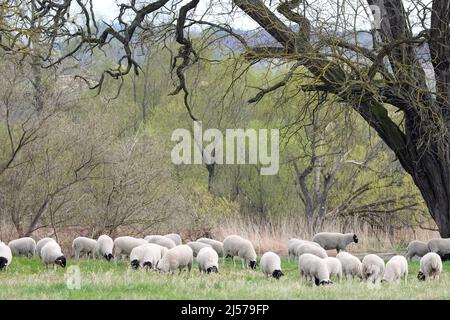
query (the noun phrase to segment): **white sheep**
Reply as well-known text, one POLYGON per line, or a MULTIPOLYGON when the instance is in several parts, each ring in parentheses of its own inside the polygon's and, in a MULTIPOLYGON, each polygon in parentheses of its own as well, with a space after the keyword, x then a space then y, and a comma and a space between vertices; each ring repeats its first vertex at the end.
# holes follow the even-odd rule
POLYGON ((304 244, 300 243, 294 250, 294 255, 298 257, 306 253, 313 254, 321 258, 325 258, 328 257, 328 256, 325 250, 319 246, 312 245, 308 243, 304 244))
POLYGON ((49 237, 46 237, 39 240, 36 245, 35 253, 40 259, 41 257, 41 252, 42 248, 47 242, 51 241, 55 241, 54 239, 49 237))
POLYGON ((203 247, 198 253, 196 259, 199 269, 200 272, 210 273, 212 272, 217 273, 219 272, 219 268, 218 261, 219 257, 216 251, 211 247, 203 247))
POLYGON ((396 255, 391 258, 386 264, 386 266, 382 282, 399 282, 401 277, 404 277, 405 284, 407 283, 408 269, 408 263, 405 257, 400 255, 396 255))
POLYGON ((306 278, 310 277, 314 286, 333 284, 329 277, 329 271, 326 263, 324 259, 320 258, 312 254, 306 253, 299 256, 299 273, 302 278, 306 278))
POLYGON ((442 272, 442 262, 441 257, 437 254, 433 252, 430 252, 426 254, 420 259, 420 270, 417 277, 419 280, 424 281, 432 277, 439 280, 440 273, 442 272))
POLYGON ((74 239, 72 243, 72 247, 75 259, 79 259, 80 258, 80 254, 85 254, 88 258, 90 255, 93 259, 94 258, 95 250, 97 245, 97 241, 93 239, 85 237, 78 237, 74 239))
POLYGON ((179 274, 184 268, 188 268, 189 273, 191 271, 193 260, 193 252, 191 248, 187 245, 179 245, 181 246, 176 246, 165 253, 161 260, 158 261, 157 265, 157 269, 161 272, 169 272, 174 273, 176 269, 179 269, 179 274))
POLYGON ((156 269, 156 265, 163 255, 168 249, 159 245, 152 243, 146 243, 141 245, 134 248, 133 249, 130 254, 130 262, 132 267, 136 269, 140 267, 152 269, 156 269))
POLYGON ((385 269, 385 264, 383 259, 378 256, 374 254, 368 254, 363 258, 362 263, 362 276, 363 280, 374 283, 378 282, 383 276, 385 269))
POLYGON ((128 258, 133 248, 143 244, 148 243, 146 240, 129 236, 122 236, 124 237, 119 237, 114 240, 114 254, 116 262, 120 260, 122 256, 127 256, 128 258))
POLYGON ((55 241, 49 241, 42 247, 41 254, 41 259, 44 264, 45 264, 46 268, 47 269, 48 269, 48 265, 54 265, 55 270, 58 264, 60 266, 65 269, 66 263, 66 259, 64 255, 61 250, 61 248, 57 242, 55 241))
POLYGON ((334 257, 326 257, 324 259, 327 265, 329 272, 330 276, 329 274, 330 280, 332 276, 336 276, 341 283, 342 279, 342 275, 343 271, 342 264, 339 259, 338 259, 334 257))
POLYGON ((22 238, 16 239, 9 242, 8 245, 10 248, 13 255, 14 256, 23 256, 32 257, 35 253, 36 247, 36 243, 34 239, 30 237, 24 237, 22 238))
POLYGON ((310 244, 314 246, 320 246, 318 243, 306 240, 296 239, 298 238, 293 238, 288 241, 288 261, 290 262, 291 257, 296 257, 295 250, 296 247, 301 244, 310 244))
POLYGON ((162 237, 164 238, 157 239, 157 240, 152 243, 154 243, 167 248, 170 249, 171 249, 176 246, 176 243, 172 240, 170 238, 162 237))
POLYGON ((417 240, 413 240, 408 244, 407 249, 406 257, 409 261, 414 256, 422 257, 423 256, 427 253, 429 252, 428 243, 426 242, 421 241, 417 240))
POLYGON ((217 253, 219 257, 224 257, 224 254, 223 243, 219 241, 213 239, 205 238, 201 238, 196 240, 196 242, 200 242, 205 243, 211 246, 217 253))
POLYGON ((172 233, 164 235, 164 237, 171 239, 175 244, 176 245, 180 245, 182 244, 182 240, 180 235, 175 233, 172 233))
POLYGON ((112 238, 107 235, 101 235, 97 240, 95 250, 95 254, 97 258, 101 258, 102 257, 109 261, 114 258, 113 257, 113 251, 114 243, 112 239, 112 238))
POLYGON ((236 256, 240 257, 242 263, 242 267, 245 268, 249 267, 256 270, 257 265, 256 261, 257 257, 256 253, 252 244, 249 240, 243 238, 237 235, 230 235, 225 238, 223 242, 224 252, 225 257, 232 257, 234 267, 236 267, 235 260, 236 256))
POLYGON ((430 252, 434 252, 438 254, 442 259, 446 260, 449 258, 446 256, 450 254, 450 239, 443 239, 437 238, 439 239, 432 239, 428 241, 428 248, 430 252))
POLYGON ((189 241, 191 242, 186 243, 193 251, 193 256, 196 258, 200 250, 206 247, 210 247, 211 249, 211 245, 201 242, 193 241, 189 241))
POLYGON ((357 278, 362 279, 362 264, 359 258, 358 258, 347 252, 341 252, 335 256, 341 262, 343 273, 347 279, 350 277, 354 278, 355 277, 359 277, 357 278))
POLYGON ((145 240, 150 243, 154 243, 158 240, 164 238, 164 236, 160 235, 149 235, 143 238, 145 239, 145 240))
POLYGON ((348 233, 344 234, 340 233, 322 232, 315 235, 312 240, 317 243, 326 250, 336 249, 338 254, 341 250, 345 250, 348 244, 353 243, 358 243, 358 239, 355 233, 348 233))
POLYGON ((1 241, 0 242, 0 271, 4 270, 7 271, 8 267, 10 264, 12 260, 12 253, 10 247, 1 241))
POLYGON ((270 251, 263 254, 260 260, 261 269, 263 273, 267 276, 271 276, 277 279, 278 279, 282 276, 284 276, 284 274, 281 269, 281 260, 279 256, 275 253, 270 251))

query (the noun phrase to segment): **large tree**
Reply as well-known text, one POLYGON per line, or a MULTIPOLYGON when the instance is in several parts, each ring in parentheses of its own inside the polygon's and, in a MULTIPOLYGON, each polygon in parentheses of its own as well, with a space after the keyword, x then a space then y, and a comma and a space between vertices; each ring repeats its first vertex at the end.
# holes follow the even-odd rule
POLYGON ((249 103, 255 103, 271 92, 287 86, 300 77, 309 77, 309 81, 297 81, 299 90, 326 92, 345 103, 362 117, 379 135, 396 156, 406 172, 410 174, 421 193, 443 237, 450 237, 450 41, 450 2, 446 0, 413 1, 391 0, 368 0, 363 7, 358 0, 312 1, 233 0, 229 3, 216 0, 194 0, 183 2, 167 0, 147 1, 119 1, 120 12, 115 23, 110 25, 96 21, 92 8, 92 1, 74 0, 49 1, 45 0, 8 0, 0 5, 1 47, 7 52, 36 55, 33 44, 47 45, 48 51, 39 51, 39 56, 49 66, 57 64, 63 59, 101 48, 113 42, 119 43, 123 53, 113 68, 104 71, 96 83, 89 82, 93 88, 101 88, 107 75, 120 80, 129 72, 139 73, 139 64, 133 53, 133 43, 138 40, 155 42, 172 37, 179 45, 178 52, 174 54, 172 65, 176 87, 172 94, 181 93, 190 116, 195 119, 189 100, 190 87, 186 75, 190 66, 202 60, 201 51, 206 44, 213 43, 210 31, 218 32, 216 38, 233 37, 240 44, 240 55, 250 64, 269 59, 288 64, 289 68, 280 81, 259 89, 258 93, 249 103), (264 33, 271 36, 259 41, 255 38, 263 34, 258 32, 243 35, 228 24, 233 18, 240 19, 242 15, 252 19, 264 33), (371 44, 367 46, 358 41, 359 20, 370 5, 376 20, 369 33, 371 44), (204 41, 192 41, 188 34, 204 27, 204 41), (62 55, 60 48, 61 38, 69 43, 62 55), (228 7, 229 20, 224 14, 228 7))

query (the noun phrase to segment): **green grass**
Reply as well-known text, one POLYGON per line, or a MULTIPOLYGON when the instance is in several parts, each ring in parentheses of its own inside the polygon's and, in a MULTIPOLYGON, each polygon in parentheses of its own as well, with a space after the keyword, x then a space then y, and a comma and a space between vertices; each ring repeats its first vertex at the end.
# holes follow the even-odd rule
POLYGON ((116 263, 104 261, 80 260, 68 260, 68 266, 78 265, 81 272, 81 290, 67 289, 65 273, 68 269, 47 270, 37 258, 30 259, 15 257, 7 272, 0 272, 0 299, 450 299, 450 283, 448 275, 450 271, 450 262, 444 262, 444 271, 439 281, 419 282, 416 278, 419 267, 418 261, 410 262, 408 284, 391 284, 369 285, 356 281, 344 281, 340 284, 335 280, 335 284, 325 287, 312 287, 310 282, 301 282, 298 276, 297 266, 295 262, 288 263, 287 259, 283 258, 282 265, 285 276, 278 281, 272 278, 266 278, 260 271, 242 270, 239 262, 235 271, 230 261, 220 265, 220 274, 207 275, 199 273, 196 264, 189 275, 187 272, 171 275, 129 269, 127 262, 116 263))

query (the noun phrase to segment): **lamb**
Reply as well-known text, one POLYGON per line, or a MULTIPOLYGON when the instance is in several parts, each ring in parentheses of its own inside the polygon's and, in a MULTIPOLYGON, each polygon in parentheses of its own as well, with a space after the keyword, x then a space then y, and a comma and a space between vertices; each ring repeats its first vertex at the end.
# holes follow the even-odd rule
POLYGON ((211 273, 211 272, 218 273, 219 269, 218 262, 219 257, 216 251, 211 247, 203 247, 198 253, 196 258, 200 272, 211 273))
POLYGON ((413 240, 408 244, 406 257, 409 261, 414 256, 423 257, 426 253, 430 252, 430 251, 428 247, 428 243, 423 241, 413 240))
POLYGON ((348 244, 353 243, 358 243, 358 239, 355 233, 345 233, 347 234, 338 233, 322 232, 315 235, 312 240, 317 243, 326 250, 336 249, 338 254, 341 250, 345 250, 348 244))
POLYGON ((119 237, 114 240, 114 254, 116 262, 119 261, 122 255, 129 256, 133 248, 143 244, 148 243, 145 239, 136 238, 128 236, 122 236, 124 237, 119 237))
POLYGON ((145 240, 150 243, 154 243, 158 240, 164 238, 164 236, 160 235, 149 235, 143 238, 145 239, 145 240))
POLYGON ((362 261, 362 276, 363 280, 369 281, 375 284, 377 282, 383 277, 383 274, 385 270, 385 264, 383 260, 378 256, 374 254, 369 254, 364 257, 362 261))
POLYGON ((168 250, 164 255, 161 260, 158 261, 157 265, 157 269, 161 272, 167 272, 174 273, 176 269, 179 269, 179 274, 185 268, 187 267, 189 272, 191 271, 193 260, 193 252, 191 248, 187 245, 180 245, 168 250))
POLYGON ((175 233, 172 233, 164 235, 164 237, 168 238, 174 242, 176 246, 177 245, 181 245, 182 243, 182 241, 180 235, 175 233))
POLYGON ((22 238, 16 239, 9 242, 8 245, 10 248, 13 256, 22 256, 32 257, 35 253, 36 248, 36 244, 35 240, 29 237, 24 237, 22 238))
POLYGON ((321 285, 325 285, 332 284, 332 282, 329 278, 329 271, 325 260, 314 255, 309 253, 304 253, 299 258, 299 268, 300 276, 304 278, 311 277, 313 284, 317 286, 321 285))
POLYGON ((343 273, 347 279, 351 276, 352 278, 357 277, 361 279, 362 279, 362 264, 359 258, 358 258, 347 252, 340 252, 336 257, 341 263, 343 273))
POLYGON ((136 269, 140 267, 152 269, 156 268, 156 265, 163 255, 163 252, 166 253, 167 248, 161 246, 153 243, 146 243, 141 245, 134 248, 133 249, 130 254, 130 262, 132 267, 136 269))
POLYGON ((309 244, 299 244, 294 250, 294 255, 299 257, 303 254, 308 253, 313 254, 321 258, 325 258, 328 257, 328 256, 325 250, 319 246, 317 246, 309 244))
POLYGON ((327 265, 329 272, 329 276, 331 279, 331 276, 336 276, 340 283, 342 280, 342 275, 343 271, 342 264, 339 259, 338 259, 334 257, 326 257, 324 259, 327 265))
POLYGON ((75 259, 79 259, 80 258, 80 254, 84 253, 88 258, 90 254, 92 258, 94 258, 95 250, 97 245, 97 241, 93 239, 85 237, 78 237, 73 240, 72 244, 72 248, 74 253, 75 259))
POLYGON ((257 256, 252 244, 249 240, 243 238, 237 235, 230 235, 225 238, 223 242, 224 252, 225 257, 231 256, 235 268, 236 266, 235 261, 235 257, 239 256, 241 259, 243 269, 249 267, 256 270, 257 264, 256 260, 257 256))
POLYGON ((424 281, 430 278, 432 276, 434 280, 437 276, 438 281, 439 279, 440 274, 442 271, 442 262, 441 258, 437 253, 433 252, 430 252, 426 254, 420 259, 420 270, 417 276, 417 277, 420 281, 424 281))
POLYGON ((95 250, 95 254, 97 258, 103 257, 104 258, 108 261, 110 261, 113 257, 113 253, 112 255, 114 244, 112 238, 107 235, 101 235, 97 240, 95 250))
POLYGON ((54 265, 55 270, 56 269, 58 264, 60 267, 65 268, 66 264, 66 259, 61 250, 61 248, 57 242, 55 241, 49 241, 42 247, 41 254, 41 259, 44 264, 45 264, 46 268, 47 269, 48 269, 48 265, 54 265))
POLYGON ((450 238, 446 239, 433 239, 429 240, 428 244, 428 248, 430 252, 434 252, 438 254, 442 259, 447 260, 448 260, 448 256, 450 253, 450 238))
POLYGON ((205 238, 196 239, 198 240, 196 241, 199 242, 205 243, 211 246, 217 253, 219 257, 224 257, 224 254, 223 243, 219 241, 213 239, 205 238))
POLYGON ((43 247, 47 242, 51 241, 55 241, 54 239, 47 237, 46 237, 39 240, 36 245, 35 253, 40 259, 41 257, 41 251, 43 247))
POLYGON ((281 260, 279 256, 273 252, 270 252, 270 251, 263 254, 260 261, 261 267, 262 272, 268 277, 270 275, 276 279, 278 279, 282 276, 284 276, 284 274, 281 269, 281 260))
POLYGON ((171 249, 176 246, 176 243, 172 240, 169 238, 164 237, 159 239, 154 242, 152 242, 161 246, 165 247, 169 249, 171 249))
POLYGON ((185 244, 188 245, 193 251, 193 256, 196 258, 200 250, 206 247, 211 247, 211 245, 202 242, 192 241, 185 244))
POLYGON ((12 260, 12 252, 9 246, 8 246, 4 243, 1 240, 0 242, 0 271, 4 270, 6 271, 12 260))
POLYGON ((408 263, 405 257, 400 255, 396 255, 391 258, 386 264, 386 266, 382 282, 399 282, 401 277, 403 276, 404 278, 405 284, 407 283, 408 269, 408 263))
POLYGON ((296 239, 298 238, 293 238, 288 241, 288 261, 290 261, 290 259, 293 255, 295 258, 295 249, 298 245, 303 244, 310 244, 314 246, 320 246, 318 243, 306 240, 296 239))

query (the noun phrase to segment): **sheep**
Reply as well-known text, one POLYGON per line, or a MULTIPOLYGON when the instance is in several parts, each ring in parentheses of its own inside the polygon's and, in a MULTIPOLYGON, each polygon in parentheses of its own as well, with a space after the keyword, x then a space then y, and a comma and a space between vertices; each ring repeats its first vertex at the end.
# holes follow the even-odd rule
POLYGON ((145 239, 136 238, 128 236, 122 236, 124 237, 119 237, 114 240, 114 254, 116 262, 119 261, 122 255, 129 256, 133 248, 143 244, 148 243, 145 239))
POLYGON ((176 246, 176 243, 172 240, 169 238, 164 237, 159 239, 154 242, 152 242, 161 246, 165 247, 169 249, 171 249, 176 246))
POLYGON ((343 271, 342 264, 339 259, 338 259, 334 257, 326 257, 324 259, 327 265, 329 272, 330 275, 329 276, 331 279, 331 276, 337 276, 337 277, 340 283, 342 280, 342 275, 343 271))
POLYGON ((36 255, 40 258, 41 258, 41 251, 43 247, 47 242, 52 241, 56 241, 52 238, 46 237, 39 240, 36 245, 35 254, 36 255))
POLYGON ((433 239, 429 240, 428 244, 428 248, 430 252, 434 252, 438 254, 443 260, 447 260, 449 259, 450 249, 450 239, 442 239, 438 238, 440 239, 433 239))
POLYGON ((341 250, 345 250, 348 244, 353 243, 358 243, 358 239, 356 234, 352 233, 345 233, 347 234, 338 233, 322 232, 315 235, 312 240, 317 243, 326 250, 336 249, 338 254, 341 250))
POLYGON ((149 235, 143 238, 145 239, 145 240, 150 243, 154 243, 158 240, 164 238, 164 236, 160 235, 149 235))
POLYGON ((260 260, 261 269, 264 274, 268 277, 270 275, 276 279, 278 279, 282 276, 284 276, 284 274, 281 269, 281 261, 279 256, 273 252, 270 252, 270 251, 263 254, 260 260))
POLYGON ((230 235, 225 238, 223 242, 224 252, 225 257, 232 257, 234 267, 236 267, 235 261, 235 257, 238 256, 241 258, 242 268, 250 267, 252 269, 256 269, 257 265, 256 258, 257 260, 257 256, 252 244, 249 240, 243 238, 237 235, 230 235))
POLYGON ((432 276, 434 280, 437 276, 438 281, 439 279, 440 274, 442 271, 442 261, 440 256, 434 252, 430 252, 426 254, 420 259, 420 269, 418 274, 417 277, 420 281, 424 281, 430 278, 432 276))
POLYGON ((83 253, 86 254, 88 258, 90 254, 93 259, 94 257, 95 251, 97 243, 97 241, 93 239, 85 237, 78 237, 74 239, 72 243, 72 247, 74 254, 75 259, 79 259, 81 254, 83 253))
POLYGON ((30 237, 24 237, 22 238, 16 239, 9 242, 8 245, 10 248, 13 256, 22 256, 32 257, 35 253, 36 248, 36 244, 35 240, 30 237))
POLYGON ((179 274, 185 268, 187 267, 189 272, 191 271, 193 260, 193 252, 191 248, 187 245, 180 245, 168 250, 164 255, 161 260, 158 261, 157 266, 158 271, 166 273, 167 272, 174 273, 176 269, 179 269, 179 274))
POLYGON ((288 241, 288 261, 290 262, 291 257, 294 256, 295 258, 295 249, 298 245, 303 244, 310 244, 314 246, 320 246, 318 243, 306 240, 296 239, 298 238, 293 238, 288 241))
POLYGON ((298 257, 302 255, 303 254, 308 253, 313 254, 321 258, 325 258, 329 256, 327 255, 326 251, 322 247, 309 244, 304 244, 300 243, 294 250, 294 255, 298 257))
POLYGON ((314 255, 309 253, 304 253, 299 258, 299 273, 302 278, 306 278, 311 277, 314 286, 325 285, 332 284, 332 282, 329 278, 329 271, 325 260, 314 255))
POLYGON ((386 266, 382 282, 399 282, 401 277, 403 276, 404 278, 405 284, 407 283, 408 269, 408 263, 405 257, 400 255, 396 255, 391 258, 386 264, 386 266))
POLYGON ((107 235, 101 235, 97 240, 95 250, 95 254, 97 258, 103 257, 104 258, 108 261, 109 261, 114 258, 113 257, 113 251, 114 243, 112 239, 112 238, 107 235))
POLYGON ((374 254, 369 254, 364 257, 362 261, 362 276, 363 280, 374 283, 374 284, 380 280, 383 276, 383 274, 385 270, 385 264, 383 259, 382 259, 378 256, 374 254))
POLYGON ((4 270, 7 271, 8 267, 10 264, 12 260, 12 252, 9 246, 7 246, 4 242, 0 241, 0 271, 4 270))
POLYGON ((175 233, 172 233, 164 235, 164 237, 168 238, 174 242, 176 246, 177 245, 181 245, 182 243, 182 241, 180 235, 175 233))
POLYGON ((413 240, 408 244, 407 249, 406 257, 409 261, 414 256, 422 257, 427 253, 430 251, 428 247, 428 243, 423 241, 413 240))
POLYGON ((206 247, 211 247, 212 249, 211 245, 201 242, 193 241, 189 241, 191 242, 186 243, 193 251, 193 256, 196 258, 200 250, 206 247))
POLYGON ((210 273, 212 272, 217 273, 219 272, 219 268, 218 261, 219 257, 216 251, 211 247, 203 247, 198 253, 196 259, 199 269, 200 272, 210 273))
POLYGON ((162 258, 164 252, 166 252, 167 248, 161 246, 153 243, 146 243, 132 249, 130 255, 130 259, 131 267, 136 269, 140 267, 152 269, 156 267, 157 262, 162 258))
POLYGON ((217 253, 219 257, 224 257, 224 254, 223 243, 219 241, 213 239, 205 238, 200 238, 195 241, 205 243, 211 246, 217 253))
POLYGON ((42 247, 41 254, 41 259, 44 264, 45 264, 47 270, 49 264, 54 266, 55 270, 57 267, 57 265, 62 266, 60 267, 65 268, 66 264, 66 258, 63 254, 59 245, 56 241, 49 241, 42 247))
POLYGON ((359 258, 358 258, 347 252, 341 252, 335 256, 341 262, 342 268, 343 273, 347 279, 351 276, 352 278, 357 277, 361 279, 362 279, 362 264, 359 258))

